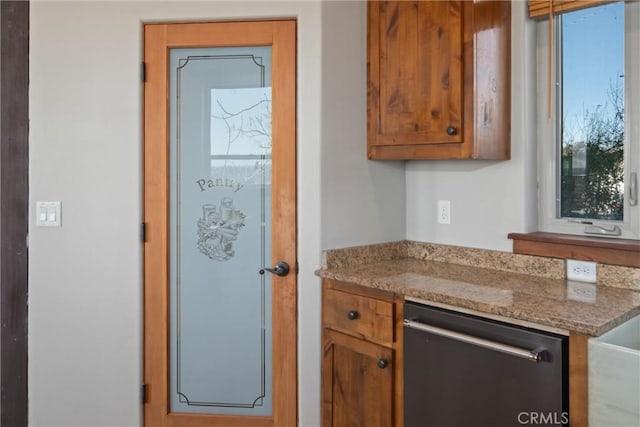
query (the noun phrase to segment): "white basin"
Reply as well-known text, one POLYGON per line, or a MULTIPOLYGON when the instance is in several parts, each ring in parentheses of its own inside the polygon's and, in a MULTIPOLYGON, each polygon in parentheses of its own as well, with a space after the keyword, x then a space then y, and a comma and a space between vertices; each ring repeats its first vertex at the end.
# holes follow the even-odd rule
POLYGON ((589 339, 588 350, 589 392, 589 427, 640 427, 640 315, 598 337, 589 339))

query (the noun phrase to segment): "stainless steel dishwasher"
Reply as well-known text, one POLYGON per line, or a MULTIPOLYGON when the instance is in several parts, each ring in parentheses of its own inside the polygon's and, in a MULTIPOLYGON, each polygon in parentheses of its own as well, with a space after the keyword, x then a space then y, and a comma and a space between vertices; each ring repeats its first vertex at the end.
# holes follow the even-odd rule
POLYGON ((405 427, 503 427, 526 425, 568 425, 568 338, 564 336, 509 324, 461 313, 406 301, 404 308, 404 407, 405 427))

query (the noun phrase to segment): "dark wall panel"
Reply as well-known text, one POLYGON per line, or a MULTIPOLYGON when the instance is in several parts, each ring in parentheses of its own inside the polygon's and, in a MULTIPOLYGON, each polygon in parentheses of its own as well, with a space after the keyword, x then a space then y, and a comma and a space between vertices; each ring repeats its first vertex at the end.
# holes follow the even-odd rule
POLYGON ((0 295, 0 426, 15 427, 27 426, 27 308, 28 262, 27 234, 28 230, 28 83, 29 67, 28 58, 29 36, 29 1, 0 1, 0 295))

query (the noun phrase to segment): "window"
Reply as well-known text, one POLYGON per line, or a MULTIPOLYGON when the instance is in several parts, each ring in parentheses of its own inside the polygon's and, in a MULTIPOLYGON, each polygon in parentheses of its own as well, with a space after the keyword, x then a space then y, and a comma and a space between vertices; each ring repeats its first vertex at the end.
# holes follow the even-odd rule
POLYGON ((546 92, 548 85, 548 21, 538 22, 538 104, 539 224, 542 231, 577 234, 596 234, 619 235, 626 238, 640 239, 640 219, 638 203, 637 176, 640 158, 640 2, 615 2, 559 15, 553 22, 553 104, 550 118, 546 92))

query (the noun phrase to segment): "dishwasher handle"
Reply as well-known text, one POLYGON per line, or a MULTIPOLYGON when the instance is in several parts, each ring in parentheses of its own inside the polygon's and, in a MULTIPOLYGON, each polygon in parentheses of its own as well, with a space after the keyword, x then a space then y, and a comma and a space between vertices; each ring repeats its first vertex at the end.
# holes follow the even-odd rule
POLYGON ((403 324, 406 327, 426 332, 456 340, 488 349, 523 358, 535 363, 542 361, 544 358, 545 349, 539 348, 533 350, 529 350, 514 346, 454 331, 430 325, 410 319, 404 319, 403 324))

